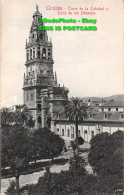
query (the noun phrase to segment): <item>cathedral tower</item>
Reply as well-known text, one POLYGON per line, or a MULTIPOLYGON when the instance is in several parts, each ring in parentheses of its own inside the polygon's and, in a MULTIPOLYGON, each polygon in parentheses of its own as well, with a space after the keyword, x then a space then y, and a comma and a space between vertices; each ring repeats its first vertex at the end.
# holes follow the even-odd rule
POLYGON ((23 89, 24 103, 28 108, 30 110, 34 120, 36 121, 36 128, 43 127, 47 125, 48 118, 49 118, 51 122, 53 116, 57 115, 58 113, 64 109, 64 103, 68 98, 67 93, 68 95, 68 89, 64 87, 60 87, 60 86, 57 82, 57 75, 54 76, 53 69, 53 65, 54 63, 52 53, 52 45, 51 41, 48 40, 47 32, 44 30, 39 30, 38 26, 44 26, 44 24, 43 23, 39 23, 39 18, 42 18, 42 14, 38 11, 38 7, 36 4, 36 10, 34 14, 33 15, 33 20, 30 31, 29 36, 29 41, 26 41, 26 64, 25 62, 26 70, 26 75, 24 72, 24 80, 23 89))

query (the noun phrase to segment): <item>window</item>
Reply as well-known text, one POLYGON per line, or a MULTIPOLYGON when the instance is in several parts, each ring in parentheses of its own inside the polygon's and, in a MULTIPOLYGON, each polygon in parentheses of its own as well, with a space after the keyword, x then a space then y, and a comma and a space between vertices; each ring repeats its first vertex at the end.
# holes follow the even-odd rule
POLYGON ((41 104, 38 104, 37 107, 37 111, 40 112, 41 110, 41 104))
POLYGON ((62 129, 62 136, 64 136, 64 129, 62 129))
POLYGON ((30 73, 29 71, 29 75, 30 77, 30 73))
POLYGON ((31 93, 31 101, 33 101, 34 95, 35 94, 31 93))
POLYGON ((50 60, 51 56, 51 52, 48 52, 48 60, 50 60))
POLYGON ((39 116, 37 120, 37 122, 41 124, 41 117, 39 116))
POLYGON ((59 128, 57 128, 57 132, 59 132, 59 128))
POLYGON ((87 141, 88 137, 87 130, 85 130, 84 133, 84 140, 87 141))
POLYGON ((30 49, 30 59, 32 59, 32 49, 30 49))
POLYGON ((35 51, 33 51, 33 60, 35 57, 35 51))
POLYGON ((111 108, 108 108, 108 111, 111 111, 111 108))
POLYGON ((42 53, 43 56, 41 57, 46 58, 46 50, 47 49, 43 48, 42 53))
POLYGON ((124 118, 124 114, 121 114, 121 118, 124 118))
POLYGON ((104 108, 102 108, 102 111, 104 111, 104 108))
POLYGON ((74 138, 74 127, 71 127, 71 138, 74 138))
POLYGON ((38 52, 37 55, 38 53, 38 58, 40 58, 40 51, 38 51, 38 52))
POLYGON ((118 108, 116 108, 116 111, 118 111, 118 108))
POLYGON ((106 114, 105 113, 105 118, 108 118, 106 114))
POLYGON ((67 132, 67 137, 70 137, 70 129, 68 129, 67 132))

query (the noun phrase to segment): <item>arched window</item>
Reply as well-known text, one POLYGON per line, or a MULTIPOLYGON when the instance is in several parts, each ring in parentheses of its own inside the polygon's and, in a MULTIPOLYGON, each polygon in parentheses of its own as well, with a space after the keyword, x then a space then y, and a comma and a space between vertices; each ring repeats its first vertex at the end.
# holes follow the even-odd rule
POLYGON ((44 47, 42 50, 42 57, 45 58, 46 58, 46 49, 44 47))
POLYGON ((30 49, 30 59, 32 59, 32 49, 30 49))
POLYGON ((35 51, 33 51, 33 60, 35 57, 35 51))
POLYGON ((34 34, 33 32, 32 38, 34 38, 34 34))
POLYGON ((40 125, 41 123, 41 117, 40 116, 37 118, 37 121, 40 125))
POLYGON ((38 53, 36 54, 38 54, 38 58, 40 58, 40 51, 38 49, 38 53))
POLYGON ((40 112, 41 110, 41 104, 38 104, 37 107, 37 111, 40 112))

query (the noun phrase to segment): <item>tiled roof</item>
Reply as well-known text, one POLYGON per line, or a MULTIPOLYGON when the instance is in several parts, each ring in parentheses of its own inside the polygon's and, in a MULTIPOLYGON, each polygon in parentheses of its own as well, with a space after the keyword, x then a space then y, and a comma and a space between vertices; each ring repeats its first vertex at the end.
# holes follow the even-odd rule
POLYGON ((108 112, 110 113, 106 112, 100 112, 93 118, 96 120, 106 120, 110 118, 112 114, 113 113, 108 112), (107 115, 107 118, 105 118, 105 115, 107 115))
POLYGON ((124 116, 124 113, 122 112, 99 112, 98 114, 94 116, 93 120, 101 120, 105 121, 103 120, 117 121, 123 121, 124 123, 124 118, 121 118, 121 114, 123 114, 124 116), (105 118, 105 115, 107 115, 107 118, 105 118))
MULTIPOLYGON (((120 122, 118 121, 123 121, 124 123, 124 118, 121 118, 121 114, 123 114, 124 116, 124 112, 98 112, 94 114, 95 113, 90 112, 87 117, 87 118, 83 120, 86 121, 84 120, 88 121, 86 120, 93 121, 116 121, 120 122), (89 118, 89 114, 92 114, 93 116, 93 118, 89 118), (105 115, 107 115, 107 118, 105 118, 105 115)), ((58 117, 57 115, 52 119, 55 120, 68 120, 65 115, 66 114, 59 113, 58 117)))
POLYGON ((87 110, 87 114, 97 114, 99 111, 99 107, 95 107, 97 106, 93 107, 89 107, 87 110))
POLYGON ((119 120, 119 119, 124 121, 124 118, 121 118, 121 114, 123 114, 124 116, 124 113, 120 112, 115 112, 111 115, 110 120, 119 120))
POLYGON ((107 102, 101 105, 100 107, 124 107, 124 101, 111 101, 107 102))

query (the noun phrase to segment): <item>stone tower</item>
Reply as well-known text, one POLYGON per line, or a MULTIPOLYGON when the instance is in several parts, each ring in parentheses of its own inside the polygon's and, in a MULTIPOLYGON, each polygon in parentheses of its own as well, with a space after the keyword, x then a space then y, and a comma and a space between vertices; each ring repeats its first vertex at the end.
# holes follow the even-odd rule
POLYGON ((29 36, 29 41, 26 41, 26 60, 25 64, 26 68, 26 74, 24 73, 23 93, 24 99, 24 103, 28 108, 31 112, 33 118, 36 122, 35 121, 36 128, 43 127, 48 125, 50 128, 50 123, 52 122, 52 118, 59 113, 59 112, 64 110, 64 106, 65 102, 68 98, 68 89, 63 86, 62 88, 57 82, 57 75, 53 73, 53 65, 54 63, 52 53, 52 45, 51 41, 48 41, 47 31, 43 30, 39 30, 38 26, 40 25, 44 26, 44 24, 39 22, 38 18, 42 18, 42 14, 38 11, 38 6, 36 6, 36 10, 34 14, 33 15, 33 20, 30 31, 29 36))

